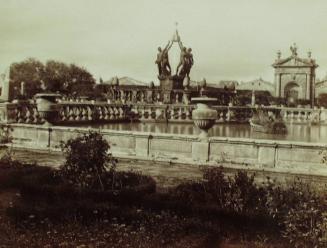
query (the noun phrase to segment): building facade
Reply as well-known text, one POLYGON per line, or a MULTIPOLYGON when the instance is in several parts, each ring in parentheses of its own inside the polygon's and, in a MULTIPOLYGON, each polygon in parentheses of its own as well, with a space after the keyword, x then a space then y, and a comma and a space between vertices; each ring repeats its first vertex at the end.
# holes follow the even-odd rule
POLYGON ((243 82, 239 84, 236 88, 238 89, 236 90, 240 90, 257 91, 266 91, 273 95, 275 94, 275 88, 273 84, 260 78, 247 82, 243 82))
POLYGON ((297 48, 295 44, 290 47, 291 52, 291 56, 285 58, 281 58, 281 53, 278 51, 277 58, 272 66, 275 68, 275 96, 280 98, 284 98, 288 104, 295 104, 302 100, 309 102, 311 106, 314 106, 315 100, 315 71, 318 66, 315 61, 315 60, 311 58, 311 52, 308 52, 308 58, 302 58, 298 57, 297 48))

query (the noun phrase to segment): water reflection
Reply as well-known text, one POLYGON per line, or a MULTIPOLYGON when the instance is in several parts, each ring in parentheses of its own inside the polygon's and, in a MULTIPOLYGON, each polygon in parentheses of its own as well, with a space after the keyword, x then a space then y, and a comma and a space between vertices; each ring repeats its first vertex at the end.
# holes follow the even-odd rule
MULTIPOLYGON (((283 140, 313 142, 326 142, 327 134, 327 126, 323 125, 315 125, 293 124, 287 125, 288 134, 270 134, 253 131, 249 124, 216 124, 209 132, 210 136, 229 137, 236 137, 247 138, 264 139, 283 140)), ((110 124, 92 125, 91 127, 106 129, 126 131, 138 131, 143 132, 164 133, 194 135, 199 134, 199 130, 191 123, 168 123, 170 124, 162 123, 112 123, 110 124)))

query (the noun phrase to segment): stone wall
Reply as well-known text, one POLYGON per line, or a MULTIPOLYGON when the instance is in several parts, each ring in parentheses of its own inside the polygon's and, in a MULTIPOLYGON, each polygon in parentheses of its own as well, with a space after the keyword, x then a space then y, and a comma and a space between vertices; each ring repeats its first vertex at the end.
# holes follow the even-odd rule
MULTIPOLYGON (((222 164, 226 167, 241 169, 249 168, 254 170, 311 175, 327 176, 327 165, 323 164, 320 152, 327 149, 327 144, 250 139, 214 137, 209 138, 208 142, 200 142, 196 136, 134 132, 126 131, 99 130, 110 143, 114 156, 157 161, 171 161, 175 163, 218 165, 216 164, 222 164)), ((31 149, 42 149, 59 150, 61 141, 66 141, 70 138, 75 137, 90 130, 85 128, 65 127, 53 127, 49 128, 41 126, 26 124, 11 124, 12 129, 11 134, 13 138, 13 146, 31 149)))

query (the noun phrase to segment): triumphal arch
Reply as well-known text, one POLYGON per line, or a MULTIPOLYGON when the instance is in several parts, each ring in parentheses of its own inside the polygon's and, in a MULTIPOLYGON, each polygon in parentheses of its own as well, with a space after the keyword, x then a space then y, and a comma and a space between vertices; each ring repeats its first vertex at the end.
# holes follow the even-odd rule
POLYGON ((298 57, 297 46, 295 44, 290 47, 291 53, 290 57, 284 58, 281 57, 281 52, 277 52, 277 58, 272 66, 275 68, 275 93, 276 97, 284 98, 289 105, 295 105, 301 101, 298 100, 305 100, 309 102, 311 106, 314 106, 315 90, 315 71, 318 66, 315 61, 315 60, 311 58, 311 52, 308 52, 307 58, 302 58, 298 57))

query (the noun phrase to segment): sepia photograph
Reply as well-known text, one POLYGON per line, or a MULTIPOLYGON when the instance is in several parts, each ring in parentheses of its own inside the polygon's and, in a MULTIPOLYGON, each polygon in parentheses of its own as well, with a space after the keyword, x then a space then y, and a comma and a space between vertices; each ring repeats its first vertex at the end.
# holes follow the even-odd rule
POLYGON ((323 0, 306 1, 302 0, 178 0, 0 0, 0 248, 294 248, 327 248, 327 34, 327 2, 323 0))

